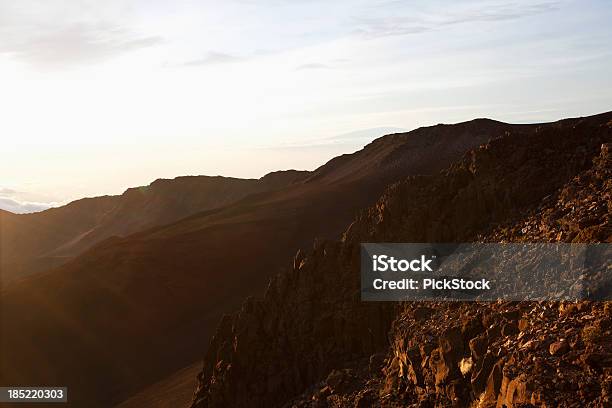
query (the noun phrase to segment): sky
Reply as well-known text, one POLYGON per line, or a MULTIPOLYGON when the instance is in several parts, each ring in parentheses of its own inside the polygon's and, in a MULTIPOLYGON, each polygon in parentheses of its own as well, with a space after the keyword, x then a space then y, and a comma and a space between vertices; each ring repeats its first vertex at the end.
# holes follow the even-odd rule
POLYGON ((531 123, 612 111, 612 9, 608 1, 526 0, 367 0, 0 0, 0 208, 15 212, 36 211, 87 196, 122 193, 128 187, 148 184, 156 179, 198 174, 256 178, 274 170, 294 168, 312 170, 338 154, 355 151, 382 134, 424 126, 486 117, 509 122, 531 123))

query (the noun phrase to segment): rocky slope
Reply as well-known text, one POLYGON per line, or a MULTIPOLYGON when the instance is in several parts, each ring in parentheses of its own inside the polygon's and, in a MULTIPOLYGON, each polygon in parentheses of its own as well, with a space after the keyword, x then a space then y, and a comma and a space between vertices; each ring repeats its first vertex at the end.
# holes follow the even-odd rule
POLYGON ((298 251, 291 269, 272 280, 263 300, 249 299, 238 313, 224 318, 208 348, 191 408, 297 406, 301 407, 444 406, 518 407, 523 406, 610 406, 610 330, 609 305, 598 303, 561 304, 553 303, 420 303, 416 304, 364 303, 359 300, 359 242, 408 242, 533 241, 610 242, 610 144, 612 140, 612 113, 583 119, 567 120, 531 129, 517 129, 474 150, 439 175, 412 177, 389 188, 374 207, 367 209, 349 228, 341 241, 318 241, 307 255, 298 251))
POLYGON ((86 400, 89 407, 105 406, 122 401, 143 388, 202 358, 201 344, 208 341, 223 313, 236 310, 247 295, 262 293, 269 278, 291 259, 297 249, 311 242, 316 237, 337 237, 359 209, 374 203, 386 185, 408 174, 433 174, 459 158, 465 151, 518 127, 484 119, 453 125, 440 125, 402 134, 383 137, 356 153, 331 161, 314 172, 311 177, 282 188, 250 195, 228 206, 197 213, 167 225, 159 226, 124 237, 115 237, 104 240, 59 268, 4 285, 0 299, 0 321, 3 334, 0 338, 0 383, 32 384, 61 383, 70 386, 76 406, 86 400), (41 357, 47 363, 41 368, 41 357))
POLYGON ((271 173, 259 179, 243 179, 223 177, 194 176, 180 177, 173 179, 158 179, 149 185, 128 189, 122 195, 90 198, 74 201, 67 205, 32 214, 22 214, 0 213, 0 232, 4 238, 0 247, 2 278, 5 283, 15 278, 42 271, 61 264, 101 241, 113 236, 124 236, 149 228, 170 223, 199 212, 229 205, 249 195, 278 189, 303 179, 310 173, 294 170, 271 173))

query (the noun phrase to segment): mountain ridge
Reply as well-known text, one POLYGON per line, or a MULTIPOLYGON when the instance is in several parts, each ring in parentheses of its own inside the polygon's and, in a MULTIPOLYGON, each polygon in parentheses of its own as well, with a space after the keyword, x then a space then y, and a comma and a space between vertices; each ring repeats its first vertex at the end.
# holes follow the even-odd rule
POLYGON ((86 401, 103 406, 123 400, 138 390, 197 360, 201 356, 200 345, 208 339, 221 315, 238 307, 245 296, 262 292, 269 277, 280 271, 298 249, 307 245, 315 238, 329 238, 339 235, 358 210, 374 202, 387 185, 412 174, 433 174, 461 156, 465 151, 504 134, 513 125, 499 125, 473 128, 469 123, 447 126, 460 132, 434 130, 390 138, 352 156, 343 166, 325 165, 320 168, 325 174, 319 179, 294 183, 277 190, 250 195, 222 208, 197 214, 164 226, 158 226, 123 237, 109 239, 87 250, 60 267, 4 285, 1 299, 3 316, 24 316, 21 320, 3 318, 2 353, 6 354, 32 356, 43 352, 49 360, 46 368, 41 371, 35 358, 6 358, 1 361, 4 382, 19 383, 30 382, 45 383, 61 381, 76 390, 72 395, 75 401, 86 401), (83 364, 97 374, 85 377, 74 375, 84 370, 83 364), (62 358, 68 344, 71 351, 71 359, 62 358), (109 391, 103 396, 97 392, 102 385, 109 391), (32 339, 40 339, 41 344, 34 344, 32 339))
POLYGON ((110 236, 125 236, 143 229, 175 221, 203 210, 221 207, 255 193, 279 188, 297 181, 309 173, 295 170, 289 170, 271 173, 259 179, 244 179, 216 176, 183 176, 172 179, 158 179, 146 186, 128 188, 120 195, 110 195, 79 199, 61 207, 49 209, 38 213, 3 215, 2 231, 5 237, 11 237, 10 242, 6 241, 1 249, 3 253, 3 279, 8 282, 15 277, 27 275, 57 266, 110 236))
MULTIPOLYGON (((467 406, 478 401, 483 384, 488 388, 482 406, 512 406, 537 401, 548 401, 546 406, 558 406, 556 396, 519 376, 501 371, 505 364, 520 370, 521 366, 504 360, 483 363, 482 352, 472 355, 475 367, 471 381, 460 376, 457 364, 465 354, 463 344, 481 333, 493 347, 518 332, 507 330, 500 341, 487 331, 488 338, 480 332, 479 319, 516 324, 518 319, 503 316, 522 316, 513 307, 501 308, 479 304, 466 304, 466 316, 480 309, 481 315, 474 320, 466 319, 465 330, 453 328, 453 323, 464 323, 445 310, 457 309, 453 304, 439 306, 433 302, 405 303, 406 314, 397 314, 401 309, 392 303, 359 302, 359 242, 471 242, 488 236, 493 240, 500 239, 496 229, 508 223, 521 232, 525 227, 518 223, 550 195, 561 190, 576 177, 582 177, 588 182, 592 176, 580 176, 592 166, 603 166, 599 186, 607 180, 608 194, 599 196, 588 183, 582 183, 585 199, 598 199, 604 213, 609 194, 610 143, 612 139, 612 112, 597 117, 572 119, 533 127, 529 131, 511 133, 473 150, 438 175, 410 177, 389 187, 376 204, 363 211, 344 233, 342 240, 318 241, 308 253, 298 252, 290 269, 272 279, 262 299, 249 298, 238 312, 224 317, 208 347, 191 408, 242 407, 346 407, 467 406), (414 327, 390 333, 391 326, 404 322, 413 324, 416 319, 445 313, 438 333, 425 342, 413 335, 414 327), (466 334, 455 342, 452 329, 466 334), (508 384, 517 378, 513 386, 520 388, 515 395, 508 384)), ((583 232, 573 235, 577 240, 612 240, 605 216, 598 219, 603 235, 583 232)), ((605 389, 605 376, 589 375, 589 382, 605 389)), ((571 218, 566 228, 582 229, 591 225, 571 218)), ((583 388, 604 406, 606 395, 589 392, 590 385, 583 388)), ((549 327, 537 321, 530 316, 536 329, 549 327)), ((601 345, 588 352, 601 355, 601 345)), ((592 307, 599 320, 603 309, 592 307)), ((588 365, 580 365, 585 374, 591 373, 588 365)), ((608 220, 611 210, 608 200, 607 208, 608 220)), ((609 320, 601 325, 609 328, 609 320)))
POLYGON ((121 401, 146 386, 193 362, 202 354, 201 349, 211 335, 220 316, 239 307, 245 296, 263 292, 269 277, 283 270, 299 248, 306 248, 314 239, 323 240, 336 238, 363 208, 367 208, 377 200, 387 187, 412 176, 433 176, 461 158, 468 151, 508 133, 536 132, 537 126, 471 121, 453 125, 439 125, 381 139, 373 146, 342 159, 343 163, 332 160, 319 168, 319 177, 304 179, 277 190, 252 194, 224 207, 197 213, 174 222, 103 241, 58 268, 5 285, 1 299, 3 316, 23 316, 21 320, 2 318, 1 352, 9 357, 0 362, 2 381, 49 383, 61 381, 75 390, 74 401, 88 401, 91 406, 104 406, 121 401), (48 364, 42 370, 36 357, 43 354, 48 364), (80 376, 86 366, 93 376, 80 376), (101 387, 109 391, 103 395, 98 394, 101 387), (64 359, 67 347, 72 356, 64 359))

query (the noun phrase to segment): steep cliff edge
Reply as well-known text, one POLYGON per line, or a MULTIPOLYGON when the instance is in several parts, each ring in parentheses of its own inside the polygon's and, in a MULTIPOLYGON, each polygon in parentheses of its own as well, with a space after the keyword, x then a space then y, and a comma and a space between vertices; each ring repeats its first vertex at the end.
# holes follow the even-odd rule
MULTIPOLYGON (((342 407, 397 406, 494 406, 498 403, 514 406, 527 402, 554 407, 554 398, 576 395, 573 401, 593 401, 593 406, 603 406, 609 399, 609 324, 603 304, 578 306, 550 304, 482 304, 470 303, 418 304, 362 303, 359 299, 359 242, 454 242, 518 240, 609 241, 610 197, 609 144, 612 140, 611 113, 585 119, 567 120, 540 127, 513 131, 470 152, 460 161, 438 175, 412 177, 389 188, 376 205, 363 212, 339 242, 317 242, 310 254, 297 253, 292 269, 272 280, 263 300, 249 299, 237 314, 224 317, 207 351, 192 408, 217 407, 332 406, 342 407), (575 364, 577 375, 589 376, 581 393, 561 385, 561 373, 547 368, 551 381, 541 387, 526 378, 547 362, 549 355, 556 358, 566 343, 553 346, 549 339, 573 326, 580 330, 580 321, 587 340, 593 343, 583 365, 575 364), (528 344, 519 340, 520 333, 541 343, 536 350, 514 356, 510 350, 528 344), (570 200, 592 200, 588 223, 577 212, 585 212, 583 201, 570 204, 570 200), (564 321, 555 310, 578 312, 564 321), (538 234, 530 235, 524 224, 538 226, 538 234), (544 224, 537 216, 549 214, 544 224)), ((575 336, 566 340, 570 347, 575 336)))

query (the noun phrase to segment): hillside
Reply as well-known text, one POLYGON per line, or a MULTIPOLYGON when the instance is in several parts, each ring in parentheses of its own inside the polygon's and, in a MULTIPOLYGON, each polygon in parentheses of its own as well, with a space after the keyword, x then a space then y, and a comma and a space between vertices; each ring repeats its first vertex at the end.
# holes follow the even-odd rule
POLYGON ((90 407, 103 406, 122 401, 139 390, 201 359, 202 345, 208 342, 222 314, 235 310, 246 296, 262 292, 270 276, 280 272, 297 250, 316 239, 336 237, 360 209, 374 203, 387 185, 412 174, 434 174, 470 149, 520 127, 487 120, 477 120, 454 125, 439 125, 402 134, 382 137, 358 152, 332 160, 301 182, 295 182, 284 188, 253 194, 224 207, 198 213, 170 224, 103 241, 59 268, 5 285, 2 292, 2 311, 1 368, 1 383, 62 383, 74 390, 72 397, 77 405, 86 400, 90 407))
POLYGON ((285 171, 268 174, 260 179, 242 179, 222 177, 192 176, 169 179, 158 179, 149 185, 126 190, 122 195, 90 198, 75 201, 67 205, 32 214, 22 214, 0 213, 1 232, 4 237, 1 248, 2 276, 5 283, 16 277, 46 270, 63 263, 99 242, 113 236, 124 236, 149 228, 170 223, 202 211, 222 207, 237 201, 249 195, 281 188, 303 179, 309 172, 285 171))
POLYGON ((115 407, 117 408, 140 408, 144 407, 169 408, 185 407, 189 405, 192 395, 194 380, 201 368, 201 363, 197 362, 172 374, 172 375, 147 387, 115 407))
POLYGON ((563 406, 610 406, 611 330, 609 304, 587 302, 575 304, 509 302, 489 303, 361 303, 359 295, 359 243, 365 242, 479 242, 527 241, 612 242, 610 196, 612 113, 566 121, 510 132, 474 150, 438 175, 411 177, 388 188, 378 202, 353 221, 341 240, 319 241, 308 254, 298 253, 290 270, 272 279, 263 299, 249 298, 237 314, 225 316, 208 347, 194 396, 193 408, 234 407, 421 407, 472 406, 476 407, 563 406))

